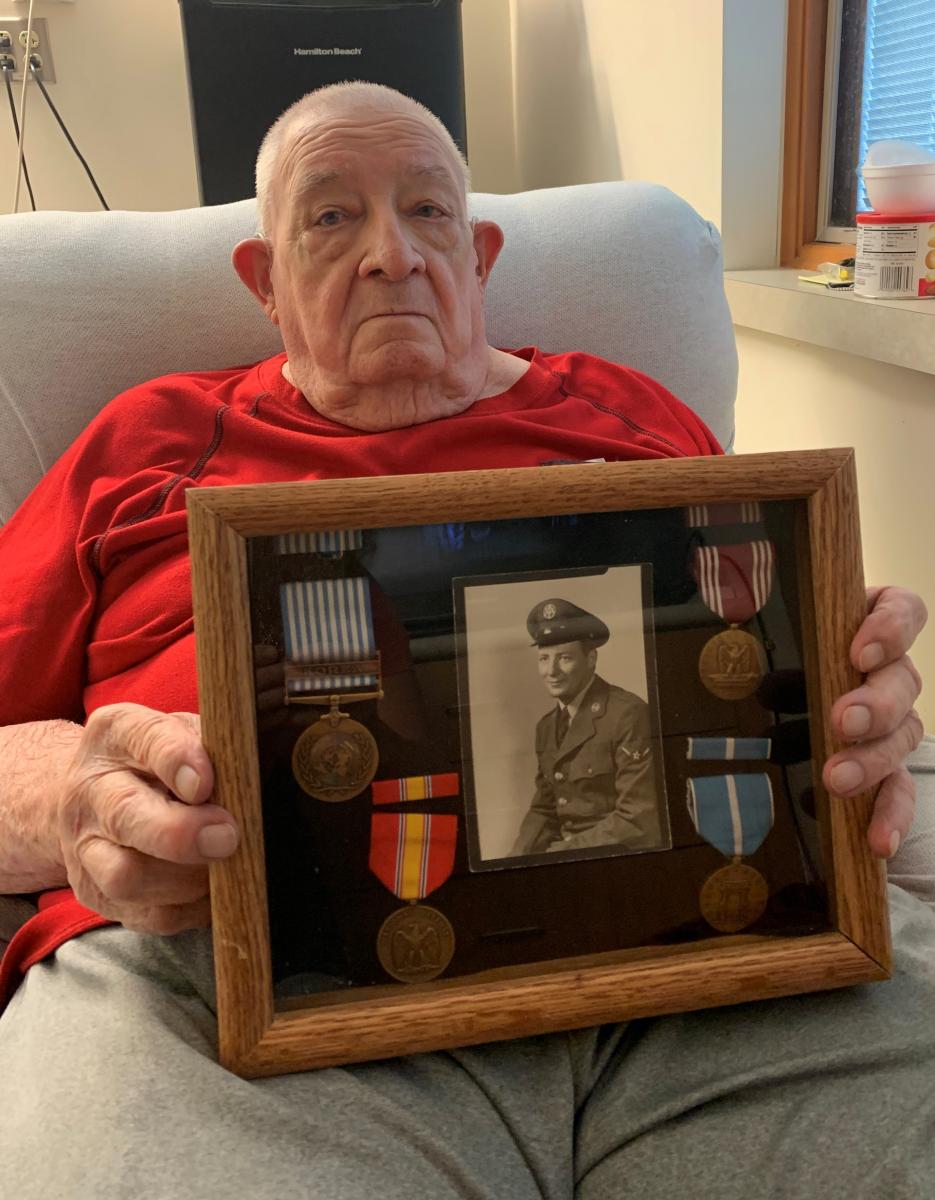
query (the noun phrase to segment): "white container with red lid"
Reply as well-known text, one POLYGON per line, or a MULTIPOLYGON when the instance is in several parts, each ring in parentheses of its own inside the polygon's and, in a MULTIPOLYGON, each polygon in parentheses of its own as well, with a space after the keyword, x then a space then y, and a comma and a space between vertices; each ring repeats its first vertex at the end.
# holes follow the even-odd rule
POLYGON ((857 218, 857 242, 855 268, 855 294, 870 298, 901 299, 935 298, 935 211, 915 214, 858 213, 857 218))

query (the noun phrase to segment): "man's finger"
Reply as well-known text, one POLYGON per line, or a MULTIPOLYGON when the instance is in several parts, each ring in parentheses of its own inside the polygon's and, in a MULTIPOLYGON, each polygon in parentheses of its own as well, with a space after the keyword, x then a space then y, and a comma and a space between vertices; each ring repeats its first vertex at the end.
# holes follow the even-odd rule
POLYGON ((118 918, 125 928, 135 932, 148 933, 170 936, 184 931, 209 925, 211 921, 211 911, 209 898, 205 898, 192 904, 159 906, 150 908, 133 906, 125 910, 118 918))
POLYGON ((910 830, 915 815, 915 783, 907 768, 901 768, 885 779, 879 790, 867 836, 871 850, 879 857, 888 858, 894 854, 910 830))
POLYGON ((101 707, 91 714, 86 725, 85 755, 102 756, 117 764, 125 763, 158 779, 181 800, 189 804, 202 804, 213 790, 213 772, 209 758, 199 737, 191 725, 172 714, 164 714, 138 705, 125 703, 101 707))
POLYGON ((255 667, 260 667, 269 665, 278 661, 280 657, 279 649, 274 645, 266 643, 259 643, 254 645, 253 650, 253 659, 255 667))
POLYGON ((860 687, 839 698, 832 707, 831 716, 832 728, 838 737, 848 740, 864 739, 885 736, 899 727, 911 710, 921 691, 921 678, 910 659, 904 655, 896 661, 874 671, 860 687))
POLYGON ((277 690, 281 698, 284 691, 284 668, 282 662, 268 666, 255 668, 254 674, 255 688, 258 693, 271 690, 277 690))
POLYGON ((90 878, 98 892, 112 904, 145 906, 186 905, 202 899, 208 894, 208 869, 203 866, 185 866, 152 858, 133 849, 117 845, 99 837, 90 837, 76 849, 82 871, 90 878))
POLYGON ((111 903, 102 897, 96 903, 90 896, 82 895, 76 888, 76 895, 79 901, 87 907, 111 920, 119 922, 126 928, 134 932, 164 935, 171 935, 210 924, 211 918, 210 900, 206 897, 188 904, 170 905, 139 905, 111 903))
POLYGON ((184 865, 203 865, 215 859, 227 857, 236 847, 240 838, 233 817, 225 810, 214 804, 190 806, 175 800, 130 771, 112 771, 101 777, 90 778, 65 802, 66 806, 95 813, 96 824, 88 829, 90 836, 101 836, 117 845, 134 849, 153 858, 184 865))
POLYGON ((823 779, 826 787, 837 795, 845 797, 871 789, 902 768, 905 757, 918 746, 922 736, 922 724, 914 710, 903 721, 895 731, 886 736, 857 744, 832 756, 823 767, 823 779))
POLYGON ((919 596, 906 589, 895 587, 867 588, 868 614, 851 643, 850 655, 853 665, 863 672, 869 672, 887 663, 894 662, 908 652, 927 620, 926 606, 919 596))

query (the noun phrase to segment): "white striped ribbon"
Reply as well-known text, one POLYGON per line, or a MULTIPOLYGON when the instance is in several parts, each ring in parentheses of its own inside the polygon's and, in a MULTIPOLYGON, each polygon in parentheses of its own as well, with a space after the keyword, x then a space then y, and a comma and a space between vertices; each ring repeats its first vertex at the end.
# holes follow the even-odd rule
POLYGON ((320 531, 309 533, 292 533, 277 536, 275 540, 275 552, 280 555, 287 554, 313 553, 327 555, 336 555, 361 548, 363 544, 363 532, 357 528, 348 530, 320 531))
MULTIPOLYGON (((280 585, 280 602, 284 628, 286 657, 289 662, 301 664, 355 663, 375 656, 375 643, 368 582, 361 576, 341 579, 287 582, 280 585)), ((377 675, 373 673, 334 675, 324 673, 310 678, 289 680, 290 694, 327 691, 331 692, 377 686, 377 675)))
POLYGON ((701 546, 696 548, 696 560, 699 565, 698 582, 703 598, 709 609, 725 620, 720 567, 721 554, 738 568, 749 590, 748 595, 753 605, 752 610, 745 619, 751 617, 763 607, 772 591, 775 556, 773 544, 766 540, 759 540, 733 547, 701 546), (749 548, 750 553, 749 571, 738 560, 738 552, 749 548))
POLYGON ((701 527, 726 524, 748 524, 762 522, 762 509, 759 502, 740 502, 738 503, 688 506, 688 524, 693 527, 701 527))

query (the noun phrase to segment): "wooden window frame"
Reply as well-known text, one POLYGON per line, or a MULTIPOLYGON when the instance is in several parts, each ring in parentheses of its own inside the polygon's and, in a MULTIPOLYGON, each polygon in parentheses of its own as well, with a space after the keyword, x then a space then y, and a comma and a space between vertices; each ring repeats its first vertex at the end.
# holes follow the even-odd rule
POLYGON ((780 261, 783 267, 812 268, 825 261, 840 261, 855 254, 854 244, 818 241, 817 237, 828 18, 828 0, 788 0, 783 176, 781 212, 780 261))

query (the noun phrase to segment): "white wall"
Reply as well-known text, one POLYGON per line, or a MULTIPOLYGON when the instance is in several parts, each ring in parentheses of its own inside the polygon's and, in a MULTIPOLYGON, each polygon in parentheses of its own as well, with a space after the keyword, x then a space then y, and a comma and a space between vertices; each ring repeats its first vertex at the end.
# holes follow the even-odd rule
MULTIPOLYGON (((935 616, 935 564, 931 536, 935 507, 935 377, 745 329, 737 329, 740 364, 736 448, 740 453, 764 450, 852 446, 856 449, 861 523, 866 582, 873 584, 897 583, 913 588, 926 598, 935 616)), ((925 631, 912 656, 935 692, 935 632, 925 631)), ((929 726, 935 725, 935 694, 923 694, 918 709, 929 726)))
MULTIPOLYGON (((47 88, 112 208, 167 209, 198 204, 195 163, 181 35, 180 9, 177 0, 78 0, 73 4, 39 3, 34 14, 47 18, 57 80, 47 88)), ((27 161, 40 209, 94 209, 100 207, 91 185, 36 88, 30 86, 27 102, 27 161)), ((12 212, 16 144, 5 95, 0 97, 0 212, 12 212)), ((24 17, 26 6, 0 1, 0 14, 24 17)), ((19 211, 29 209, 24 188, 19 211)), ((14 85, 18 107, 20 85, 14 85)))
MULTIPOLYGON (((77 0, 73 5, 38 1, 34 14, 47 18, 58 81, 47 87, 112 208, 160 210, 192 206, 199 202, 178 0, 77 0)), ((481 191, 517 191, 514 138, 510 0, 464 0, 463 20, 470 157, 475 188, 481 191)), ((36 88, 30 87, 27 104, 27 159, 39 208, 89 210, 100 207, 92 188, 36 88)), ((16 145, 5 96, 0 96, 0 213, 12 211, 16 145)), ((22 17, 24 6, 0 0, 0 13, 22 17)), ((28 210, 28 199, 23 189, 19 211, 28 210)))
POLYGON ((654 4, 639 0, 512 0, 518 164, 521 187, 539 187, 614 178, 645 179, 665 184, 689 200, 703 215, 715 218, 720 210, 722 0, 668 0, 654 4))

